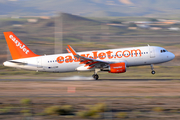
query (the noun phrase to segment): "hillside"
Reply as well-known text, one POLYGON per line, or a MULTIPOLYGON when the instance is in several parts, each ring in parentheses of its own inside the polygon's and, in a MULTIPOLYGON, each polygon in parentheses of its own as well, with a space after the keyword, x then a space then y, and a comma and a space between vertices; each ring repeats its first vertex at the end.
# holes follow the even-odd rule
MULTIPOLYGON (((37 54, 41 55, 48 54, 54 54, 55 50, 62 48, 63 52, 67 52, 66 48, 68 44, 72 45, 77 51, 82 51, 102 49, 106 49, 126 47, 137 46, 143 46, 148 44, 158 46, 164 47, 178 56, 179 56, 179 31, 173 32, 166 29, 158 30, 140 29, 132 30, 128 29, 128 25, 116 26, 112 26, 105 23, 104 21, 108 21, 107 19, 95 20, 85 18, 80 16, 65 13, 61 13, 60 17, 53 17, 48 19, 44 19, 40 17, 34 18, 27 17, 23 17, 19 19, 11 18, 1 18, 0 21, 0 64, 7 59, 7 51, 6 42, 4 38, 3 32, 8 31, 12 31, 33 51, 37 54), (62 38, 63 42, 62 46, 56 42, 56 37, 57 39, 62 38), (37 22, 28 22, 28 19, 37 19, 37 22), (59 33, 58 35, 55 33, 59 33)), ((177 59, 172 63, 167 63, 170 65, 175 64, 179 65, 179 61, 180 57, 176 57, 177 59)), ((110 21, 117 20, 115 19, 110 21)))
POLYGON ((180 1, 178 0, 165 1, 163 0, 114 0, 108 1, 110 0, 36 0, 36 2, 29 0, 0 0, 0 15, 18 15, 29 16, 33 15, 38 16, 50 15, 50 16, 54 15, 59 12, 63 12, 85 16, 101 17, 106 16, 153 16, 151 15, 157 16, 161 15, 162 16, 167 15, 171 16, 175 15, 179 15, 180 17, 180 5, 179 7, 180 1))

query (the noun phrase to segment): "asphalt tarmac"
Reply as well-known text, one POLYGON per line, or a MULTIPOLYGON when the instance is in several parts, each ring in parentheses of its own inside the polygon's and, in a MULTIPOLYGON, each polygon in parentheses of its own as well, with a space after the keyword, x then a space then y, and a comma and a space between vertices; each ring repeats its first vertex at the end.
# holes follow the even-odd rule
POLYGON ((180 80, 180 79, 101 79, 97 80, 89 79, 83 79, 85 80, 81 79, 0 79, 0 81, 49 81, 47 82, 52 81, 128 81, 126 82, 131 81, 167 81, 176 80, 180 80))
POLYGON ((155 98, 158 97, 162 98, 165 97, 173 97, 180 98, 180 94, 176 94, 180 92, 177 91, 178 87, 179 86, 175 86, 176 83, 179 84, 178 80, 180 80, 180 79, 101 79, 97 80, 89 79, 85 79, 85 77, 83 78, 86 80, 80 79, 62 79, 64 78, 56 79, 0 79, 1 89, 2 89, 0 93, 0 98, 4 98, 25 97, 43 97, 52 97, 57 98, 55 97, 68 98, 90 97, 101 98, 126 98, 135 97, 140 98, 148 95, 155 98), (66 86, 72 86, 72 81, 77 86, 83 90, 80 89, 80 94, 79 92, 75 93, 69 93, 67 94, 66 90, 67 90, 66 86), (149 81, 174 81, 169 83, 164 82, 156 84, 150 83, 150 85, 149 86, 149 81), (152 93, 140 93, 133 90, 134 89, 140 89, 136 91, 141 91, 151 89, 152 93), (164 91, 164 87, 173 91, 169 94, 171 94, 174 96, 165 95, 166 91, 164 91), (127 94, 128 90, 125 88, 132 89, 132 93, 127 94), (37 83, 35 84, 30 82, 36 82, 40 81, 43 83, 37 83), (22 82, 20 81, 29 83, 28 85, 21 83, 22 82), (121 88, 123 92, 118 93, 119 89, 121 88), (120 87, 118 88, 115 84, 119 83, 120 87), (122 84, 117 82, 122 80, 123 85, 120 85, 122 84), (107 81, 109 85, 110 84, 112 83, 114 85, 107 86, 107 81), (154 94, 152 90, 153 90, 157 89, 155 93, 154 94), (89 81, 90 85, 85 86, 89 81), (148 84, 140 83, 142 82, 147 82, 148 84), (106 87, 111 90, 106 90, 106 87), (99 90, 100 89, 104 89, 104 91, 99 90), (59 82, 57 83, 52 83, 54 82, 59 82), (110 94, 112 93, 116 95, 114 95, 110 94), (83 82, 78 82, 78 81, 82 81, 83 82), (160 85, 164 85, 163 87, 160 85), (112 87, 116 86, 116 88, 112 87), (77 85, 76 83, 77 80, 77 85), (71 83, 70 85, 68 84, 71 83), (87 90, 85 89, 88 88, 87 90), (108 92, 110 93, 105 93, 108 92))

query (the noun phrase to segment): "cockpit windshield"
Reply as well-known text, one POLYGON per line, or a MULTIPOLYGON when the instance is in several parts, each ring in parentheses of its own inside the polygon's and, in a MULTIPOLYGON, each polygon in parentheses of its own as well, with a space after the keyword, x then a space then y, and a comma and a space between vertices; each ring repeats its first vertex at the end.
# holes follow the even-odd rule
POLYGON ((164 49, 160 51, 161 53, 168 52, 168 51, 164 49))

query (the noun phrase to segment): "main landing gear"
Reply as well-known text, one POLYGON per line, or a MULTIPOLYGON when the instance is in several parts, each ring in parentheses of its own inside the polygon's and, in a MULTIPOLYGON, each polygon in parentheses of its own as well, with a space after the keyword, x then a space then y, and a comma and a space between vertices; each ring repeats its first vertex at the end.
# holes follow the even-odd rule
POLYGON ((102 70, 98 69, 95 69, 94 74, 91 76, 95 79, 93 80, 98 80, 99 78, 98 74, 96 73, 102 70))
POLYGON ((151 70, 152 70, 151 72, 154 76, 155 73, 153 65, 151 63, 151 70))
POLYGON ((93 74, 92 77, 95 79, 93 80, 98 80, 99 76, 97 74, 93 74))

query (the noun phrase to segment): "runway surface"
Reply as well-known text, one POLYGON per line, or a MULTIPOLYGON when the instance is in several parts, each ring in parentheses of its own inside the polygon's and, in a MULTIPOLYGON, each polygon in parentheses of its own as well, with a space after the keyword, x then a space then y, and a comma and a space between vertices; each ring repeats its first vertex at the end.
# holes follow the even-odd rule
POLYGON ((180 79, 101 79, 97 80, 89 79, 83 79, 85 80, 81 79, 0 79, 0 81, 128 81, 126 82, 131 81, 165 81, 176 80, 180 80, 180 79))
POLYGON ((98 79, 100 80, 85 79, 85 77, 82 78, 84 79, 65 79, 61 78, 55 79, 0 79, 0 87, 1 91, 0 94, 0 98, 13 98, 30 97, 34 98, 38 97, 43 98, 51 98, 49 97, 58 98, 82 98, 80 97, 87 98, 132 98, 130 97, 137 98, 143 98, 147 96, 151 97, 152 98, 180 98, 180 79, 98 79))

